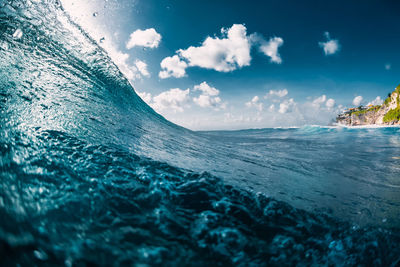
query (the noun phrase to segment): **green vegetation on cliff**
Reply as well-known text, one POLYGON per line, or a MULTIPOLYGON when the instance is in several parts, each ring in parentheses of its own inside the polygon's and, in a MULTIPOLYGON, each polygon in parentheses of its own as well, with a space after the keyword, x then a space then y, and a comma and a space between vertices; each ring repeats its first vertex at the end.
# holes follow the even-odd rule
POLYGON ((400 85, 399 85, 395 88, 394 92, 393 92, 388 94, 388 96, 385 100, 384 103, 384 105, 388 105, 390 103, 391 99, 391 95, 395 92, 396 93, 398 94, 398 103, 399 103, 400 87, 400 85))
POLYGON ((370 108, 362 110, 358 110, 351 113, 351 115, 355 115, 358 116, 362 114, 364 114, 368 112, 375 111, 375 112, 379 110, 382 107, 379 105, 375 105, 377 106, 374 106, 370 108))
POLYGON ((383 118, 384 123, 385 122, 400 121, 400 108, 399 106, 396 108, 388 111, 383 118))
POLYGON ((384 104, 384 105, 388 105, 391 100, 391 93, 389 93, 387 98, 385 99, 384 104))
MULTIPOLYGON (((384 123, 385 122, 400 121, 400 85, 398 86, 397 86, 394 92, 398 93, 397 94, 397 107, 388 111, 383 118, 384 123)), ((386 101, 385 102, 386 104, 386 101)))

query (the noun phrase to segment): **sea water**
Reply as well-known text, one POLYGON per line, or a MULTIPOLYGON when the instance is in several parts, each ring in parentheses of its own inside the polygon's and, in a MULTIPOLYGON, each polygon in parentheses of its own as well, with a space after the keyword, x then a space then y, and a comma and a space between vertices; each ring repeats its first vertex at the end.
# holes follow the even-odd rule
POLYGON ((296 128, 257 129, 253 130, 194 132, 170 123, 156 113, 137 96, 133 88, 101 48, 73 23, 57 1, 0 1, 0 260, 0 265, 151 265, 175 266, 232 265, 252 266, 299 265, 357 265, 394 266, 400 262, 400 129, 395 127, 379 128, 358 128, 307 126, 296 128))

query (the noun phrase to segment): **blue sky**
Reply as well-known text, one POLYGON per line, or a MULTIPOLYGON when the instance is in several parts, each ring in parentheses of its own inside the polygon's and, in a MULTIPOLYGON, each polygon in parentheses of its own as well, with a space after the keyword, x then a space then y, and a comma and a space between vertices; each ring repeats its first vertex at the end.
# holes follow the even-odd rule
POLYGON ((399 17, 400 1, 225 1, 143 0, 132 1, 100 0, 87 1, 62 0, 64 7, 84 29, 105 48, 124 74, 128 77, 138 94, 158 112, 173 122, 195 130, 251 128, 300 126, 306 124, 328 124, 342 109, 356 105, 380 102, 399 83, 400 59, 400 22, 399 17))

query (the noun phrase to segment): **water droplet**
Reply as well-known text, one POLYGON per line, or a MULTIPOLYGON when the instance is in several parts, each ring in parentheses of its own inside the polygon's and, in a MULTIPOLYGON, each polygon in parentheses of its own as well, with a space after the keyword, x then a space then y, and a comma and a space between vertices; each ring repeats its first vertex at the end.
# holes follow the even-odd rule
POLYGON ((94 12, 93 15, 93 17, 97 17, 98 16, 98 12, 94 12))
POLYGON ((34 256, 40 260, 44 261, 48 259, 48 257, 46 253, 42 251, 35 250, 33 253, 34 253, 34 256))
POLYGON ((0 48, 4 50, 8 50, 8 44, 4 42, 3 42, 1 43, 0 44, 0 48))
POLYGON ((13 38, 16 39, 20 39, 23 35, 23 33, 21 29, 17 29, 13 34, 13 38))

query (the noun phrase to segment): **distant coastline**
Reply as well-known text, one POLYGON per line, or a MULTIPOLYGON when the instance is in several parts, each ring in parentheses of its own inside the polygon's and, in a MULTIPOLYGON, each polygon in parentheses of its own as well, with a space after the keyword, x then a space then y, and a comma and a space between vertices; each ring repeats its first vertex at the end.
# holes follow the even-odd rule
POLYGON ((336 122, 338 125, 353 126, 361 126, 374 125, 381 126, 396 125, 400 125, 400 85, 395 88, 395 90, 391 93, 390 93, 382 105, 374 105, 362 106, 351 108, 340 114, 336 118, 336 122))

